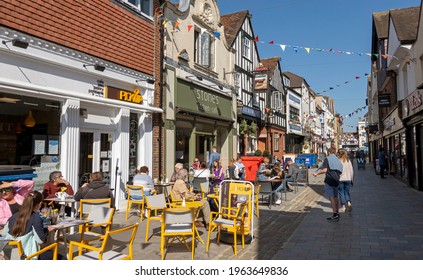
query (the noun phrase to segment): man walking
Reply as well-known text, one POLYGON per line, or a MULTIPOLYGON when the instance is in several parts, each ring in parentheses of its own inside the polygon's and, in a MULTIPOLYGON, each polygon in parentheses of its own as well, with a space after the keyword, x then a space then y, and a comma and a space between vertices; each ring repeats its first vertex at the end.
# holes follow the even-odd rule
POLYGON ((220 155, 221 154, 217 153, 217 147, 215 146, 212 147, 212 152, 209 157, 208 166, 210 170, 213 166, 213 162, 216 160, 220 161, 220 155))
POLYGON ((380 174, 381 178, 383 179, 387 178, 383 175, 385 175, 385 171, 387 167, 387 156, 385 152, 383 147, 381 145, 379 148, 378 160, 379 158, 380 174))
POLYGON ((338 204, 338 187, 340 179, 340 176, 343 170, 343 166, 342 164, 336 155, 336 150, 333 148, 328 148, 328 157, 324 160, 322 164, 319 168, 312 176, 316 176, 321 174, 325 174, 324 186, 325 190, 325 195, 329 198, 333 214, 332 216, 327 218, 328 221, 339 221, 338 204))

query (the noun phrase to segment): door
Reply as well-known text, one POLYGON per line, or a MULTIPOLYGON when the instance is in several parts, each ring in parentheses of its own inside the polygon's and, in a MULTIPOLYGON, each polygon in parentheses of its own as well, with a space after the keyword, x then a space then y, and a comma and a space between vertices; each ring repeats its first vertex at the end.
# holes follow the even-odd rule
POLYGON ((80 140, 79 177, 80 186, 84 183, 88 181, 90 173, 99 171, 103 172, 104 181, 108 184, 110 184, 111 161, 112 155, 112 134, 98 131, 84 131, 80 133, 80 140))
POLYGON ((209 159, 209 156, 211 152, 211 148, 212 148, 214 142, 214 138, 213 136, 205 135, 198 135, 197 138, 197 145, 196 155, 199 159, 201 163, 207 163, 209 159))

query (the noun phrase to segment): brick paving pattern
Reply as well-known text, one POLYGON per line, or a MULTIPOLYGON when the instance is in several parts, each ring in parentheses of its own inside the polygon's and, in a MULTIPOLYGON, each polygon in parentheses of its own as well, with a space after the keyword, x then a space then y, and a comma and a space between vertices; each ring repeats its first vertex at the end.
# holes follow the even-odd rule
MULTIPOLYGON (((216 232, 212 232, 212 239, 209 253, 205 253, 205 245, 197 242, 195 260, 227 260, 231 259, 250 260, 263 260, 276 259, 299 260, 315 259, 324 260, 349 259, 423 259, 423 194, 408 187, 392 176, 382 181, 375 173, 372 165, 367 165, 365 170, 357 170, 355 165, 355 182, 351 192, 353 209, 351 213, 341 213, 340 222, 329 222, 325 220, 331 213, 329 201, 323 195, 323 175, 316 178, 310 176, 310 187, 300 187, 298 193, 288 193, 288 201, 283 200, 281 206, 274 206, 270 208, 266 205, 260 205, 260 219, 255 218, 255 239, 243 249, 238 244, 238 255, 234 257, 232 246, 224 243, 216 245, 216 232)), ((140 225, 134 245, 134 259, 145 260, 161 259, 160 252, 160 222, 152 221, 150 228, 150 235, 155 232, 148 243, 145 242, 145 231, 146 221, 144 220, 140 225)), ((176 244, 169 249, 166 260, 190 260, 192 255, 184 246, 176 244)), ((122 209, 115 214, 114 223, 120 226, 139 222, 139 216, 133 215, 125 222, 125 213, 122 209)), ((207 231, 203 228, 198 228, 203 239, 207 241, 207 231)), ((311 175, 314 170, 309 170, 311 175)))

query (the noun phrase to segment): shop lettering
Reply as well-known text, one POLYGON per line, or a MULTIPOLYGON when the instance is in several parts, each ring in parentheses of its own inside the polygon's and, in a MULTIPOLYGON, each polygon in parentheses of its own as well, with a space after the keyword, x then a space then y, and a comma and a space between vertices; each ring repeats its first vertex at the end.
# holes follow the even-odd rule
POLYGON ((119 92, 119 99, 125 101, 129 102, 134 103, 140 104, 143 100, 143 98, 140 94, 140 93, 139 89, 136 89, 132 92, 121 90, 119 92))
POLYGON ((195 95, 197 99, 203 101, 215 104, 215 105, 219 105, 219 101, 218 96, 212 94, 201 90, 195 90, 195 95))

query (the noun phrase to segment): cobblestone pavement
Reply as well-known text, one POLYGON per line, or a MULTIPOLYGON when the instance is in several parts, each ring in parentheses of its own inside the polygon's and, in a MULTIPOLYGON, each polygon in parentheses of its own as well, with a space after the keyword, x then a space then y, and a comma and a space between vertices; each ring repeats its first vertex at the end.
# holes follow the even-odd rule
MULTIPOLYGON (((201 260, 211 259, 216 260, 238 259, 247 260, 289 259, 287 260, 310 259, 330 260, 335 259, 423 259, 423 194, 410 188, 391 176, 384 180, 375 174, 373 166, 367 165, 365 170, 355 170, 356 174, 354 185, 351 192, 353 211, 349 213, 342 213, 340 222, 327 222, 325 218, 331 215, 330 203, 323 195, 323 175, 315 178, 311 175, 309 187, 299 187, 299 192, 288 193, 288 199, 279 206, 274 206, 270 209, 265 205, 260 205, 260 218, 255 219, 254 241, 243 249, 238 245, 238 255, 234 257, 232 245, 223 243, 216 245, 216 232, 212 233, 210 251, 205 253, 205 246, 198 241, 194 259, 201 260)), ((160 260, 160 222, 152 221, 149 234, 156 233, 145 243, 145 234, 146 220, 140 223, 134 246, 134 259, 160 260)), ((184 246, 176 244, 169 249, 166 260, 191 259, 191 254, 184 246)), ((117 227, 138 222, 140 217, 133 214, 126 222, 124 209, 115 214, 114 222, 117 227)), ((201 236, 206 243, 207 231, 203 228, 199 228, 201 236)), ((310 175, 315 170, 309 170, 310 175)))

